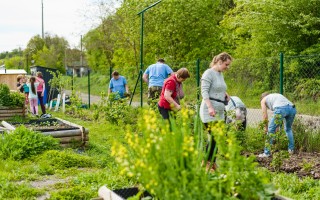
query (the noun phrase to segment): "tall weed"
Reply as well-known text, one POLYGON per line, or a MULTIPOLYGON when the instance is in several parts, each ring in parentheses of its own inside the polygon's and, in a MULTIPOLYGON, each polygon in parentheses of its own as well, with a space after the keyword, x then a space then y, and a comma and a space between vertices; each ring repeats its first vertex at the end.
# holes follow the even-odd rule
POLYGON ((122 166, 121 174, 136 178, 148 191, 160 199, 218 199, 231 198, 254 199, 267 199, 273 190, 268 178, 263 172, 258 169, 253 157, 244 157, 239 154, 241 149, 238 144, 234 130, 225 126, 223 123, 219 122, 210 127, 218 146, 218 169, 213 173, 207 171, 200 163, 205 158, 203 139, 204 133, 198 116, 194 119, 194 112, 183 108, 176 118, 171 118, 170 123, 159 118, 157 114, 152 110, 144 110, 143 115, 139 117, 138 124, 138 130, 134 131, 128 129, 126 135, 126 144, 115 142, 112 149, 112 153, 115 157, 117 162, 122 166))
POLYGON ((295 119, 295 122, 293 123, 293 127, 295 143, 296 149, 300 151, 313 152, 320 152, 320 142, 319 144, 320 136, 320 130, 312 130, 309 128, 303 123, 299 119, 295 119))

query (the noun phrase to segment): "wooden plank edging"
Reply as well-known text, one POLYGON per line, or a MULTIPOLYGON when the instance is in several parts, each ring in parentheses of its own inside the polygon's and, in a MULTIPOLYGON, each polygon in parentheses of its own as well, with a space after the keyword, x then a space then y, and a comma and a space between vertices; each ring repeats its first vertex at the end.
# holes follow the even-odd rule
POLYGON ((7 129, 11 131, 15 130, 16 128, 10 124, 5 121, 2 121, 1 124, 7 129))

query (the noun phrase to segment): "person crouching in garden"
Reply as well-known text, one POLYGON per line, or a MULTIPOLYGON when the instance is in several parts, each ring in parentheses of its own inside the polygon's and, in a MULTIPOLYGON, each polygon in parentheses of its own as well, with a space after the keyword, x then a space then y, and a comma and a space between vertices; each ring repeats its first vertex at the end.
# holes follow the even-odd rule
POLYGON ((30 109, 31 113, 37 116, 38 116, 38 99, 37 88, 39 84, 40 83, 36 82, 36 78, 33 76, 29 79, 29 83, 27 83, 27 84, 29 88, 29 97, 30 109))
POLYGON ((126 98, 126 95, 129 94, 129 89, 126 78, 125 77, 120 75, 118 71, 114 71, 112 74, 112 79, 110 80, 108 92, 108 100, 109 98, 111 93, 115 93, 114 101, 115 100, 121 98, 126 98))
POLYGON ((226 113, 226 120, 225 120, 227 124, 234 123, 236 124, 237 131, 238 130, 246 131, 247 121, 247 110, 245 105, 241 99, 239 97, 235 96, 230 96, 230 99, 228 103, 225 107, 226 113))
POLYGON ((163 119, 169 119, 171 110, 172 111, 177 111, 181 109, 180 102, 180 98, 181 100, 184 96, 182 85, 182 84, 186 79, 190 77, 190 76, 189 72, 187 68, 180 68, 177 72, 172 74, 168 79, 166 79, 163 86, 158 104, 158 108, 161 115, 163 119))
MULTIPOLYGON (((281 120, 285 119, 285 130, 287 137, 289 141, 288 148, 288 152, 291 154, 295 153, 294 152, 294 138, 292 130, 292 126, 296 113, 296 109, 294 104, 281 94, 277 93, 273 93, 269 94, 270 93, 266 92, 262 94, 260 99, 262 112, 263 112, 263 120, 266 122, 268 121, 268 116, 267 109, 269 109, 273 111, 273 115, 269 123, 269 125, 265 122, 265 131, 271 138, 270 143, 271 145, 273 141, 272 138, 276 131, 277 127, 281 126, 283 124, 278 124, 276 123, 277 119, 276 120, 277 116, 281 116, 281 120)), ((264 153, 258 155, 262 158, 267 157, 271 155, 270 149, 267 147, 264 148, 264 153)))

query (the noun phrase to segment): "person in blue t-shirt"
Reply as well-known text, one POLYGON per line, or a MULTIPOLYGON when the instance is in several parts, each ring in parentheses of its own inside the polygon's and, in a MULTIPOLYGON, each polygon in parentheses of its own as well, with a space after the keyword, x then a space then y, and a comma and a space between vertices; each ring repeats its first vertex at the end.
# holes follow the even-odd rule
MULTIPOLYGON (((108 93, 108 97, 110 94, 111 93, 118 93, 120 97, 121 98, 125 98, 127 93, 128 95, 129 93, 129 91, 127 81, 125 77, 120 75, 119 72, 115 71, 112 74, 112 79, 110 81, 108 93)), ((117 100, 117 97, 116 98, 117 100)))
POLYGON ((173 73, 173 71, 166 63, 165 65, 165 60, 161 58, 161 59, 158 60, 156 64, 153 64, 149 66, 146 70, 143 75, 143 79, 147 84, 148 82, 148 104, 150 104, 152 100, 158 100, 161 93, 164 82, 164 81, 169 75, 173 73))

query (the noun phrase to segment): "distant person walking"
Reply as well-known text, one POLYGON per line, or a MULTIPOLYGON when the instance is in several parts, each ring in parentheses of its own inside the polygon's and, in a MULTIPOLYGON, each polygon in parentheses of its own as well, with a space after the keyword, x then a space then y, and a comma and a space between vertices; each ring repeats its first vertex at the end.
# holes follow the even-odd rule
POLYGON ((40 83, 36 82, 36 78, 33 76, 29 79, 29 83, 27 83, 27 84, 29 88, 29 96, 30 110, 33 114, 38 116, 38 101, 37 88, 39 84, 40 83))
MULTIPOLYGON (((222 72, 228 69, 232 61, 232 57, 227 53, 223 52, 213 58, 209 68, 203 74, 201 80, 201 90, 202 100, 200 108, 200 117, 206 128, 210 128, 210 122, 221 120, 225 120, 224 112, 225 106, 228 102, 230 98, 226 91, 227 87, 222 72)), ((208 157, 207 164, 207 170, 212 169, 214 170, 216 167, 214 155, 214 151, 216 147, 216 142, 210 130, 208 130, 209 134, 208 138, 207 153, 208 157), (211 162, 213 158, 213 164, 211 162)))
POLYGON ((125 94, 129 94, 129 90, 126 78, 125 77, 120 75, 119 72, 115 71, 112 73, 112 77, 109 84, 108 95, 108 96, 112 93, 116 93, 116 95, 115 99, 124 98, 126 97, 125 94), (119 95, 118 97, 116 96, 119 95))
POLYGON ((161 58, 157 62, 157 63, 150 65, 146 70, 143 75, 143 79, 147 84, 148 82, 148 102, 149 106, 150 104, 153 100, 158 100, 161 93, 164 82, 164 81, 169 75, 173 73, 172 69, 166 64, 165 65, 165 60, 161 58))
MULTIPOLYGON (((285 130, 287 137, 289 141, 288 148, 288 152, 291 154, 295 153, 294 152, 294 138, 292 130, 292 126, 296 113, 296 109, 294 104, 281 94, 277 93, 270 93, 266 92, 262 94, 260 99, 261 107, 263 114, 263 120, 268 121, 268 116, 267 109, 269 109, 273 111, 273 115, 268 125, 266 122, 265 128, 265 132, 271 136, 276 133, 276 129, 282 124, 276 124, 276 115, 280 116, 282 117, 280 118, 285 120, 285 130)), ((263 154, 259 154, 259 157, 269 157, 271 154, 270 149, 267 147, 264 148, 264 152, 263 154)), ((270 143, 272 144, 273 140, 271 138, 270 143)))
POLYGON ((172 74, 169 78, 165 80, 164 85, 161 92, 160 98, 158 103, 158 107, 159 111, 163 118, 164 119, 169 119, 169 112, 173 111, 177 111, 181 109, 180 103, 180 99, 184 98, 184 94, 182 88, 182 84, 186 79, 190 77, 190 76, 189 72, 187 68, 182 68, 177 71, 177 72, 172 74))
POLYGON ((45 86, 45 80, 44 82, 42 72, 38 71, 36 74, 36 82, 38 82, 39 83, 37 87, 37 93, 41 108, 42 113, 43 114, 41 115, 46 114, 46 109, 44 103, 45 86))

